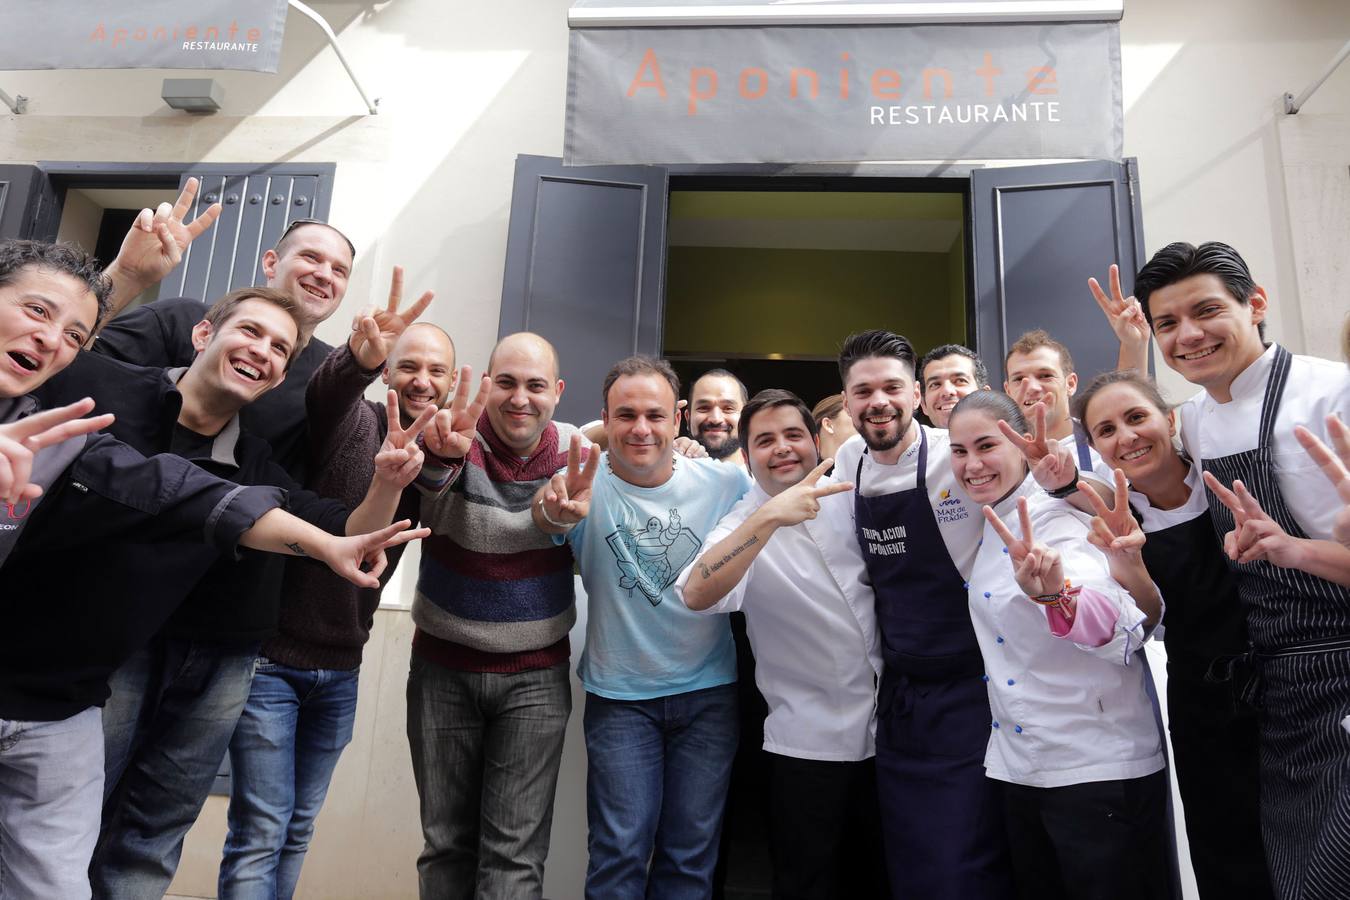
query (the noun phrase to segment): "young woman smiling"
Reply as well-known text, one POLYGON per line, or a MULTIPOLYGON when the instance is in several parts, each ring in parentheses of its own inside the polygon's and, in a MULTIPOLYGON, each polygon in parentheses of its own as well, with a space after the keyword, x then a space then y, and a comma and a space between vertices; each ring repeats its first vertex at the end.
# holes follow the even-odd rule
POLYGON ((1129 504, 1138 514, 1147 539, 1142 555, 1149 572, 1168 602, 1166 626, 1169 725, 1192 862, 1201 897, 1273 897, 1259 827, 1257 718, 1252 710, 1235 699, 1233 685, 1205 679, 1216 662, 1245 654, 1248 644, 1244 612, 1211 520, 1199 466, 1181 454, 1174 443, 1176 419, 1153 383, 1131 370, 1099 374, 1075 399, 1075 413, 1106 466, 1122 471, 1130 483, 1129 504))
POLYGON ((985 764, 988 777, 1004 782, 1004 814, 1019 895, 1028 898, 1162 898, 1170 896, 1165 772, 1161 741, 1145 687, 1146 669, 1134 656, 1160 614, 1161 601, 1139 557, 1138 527, 1104 508, 1096 519, 1044 494, 1030 476, 1023 453, 997 426, 1004 420, 1020 435, 1030 431, 1019 407, 1007 395, 982 391, 960 400, 949 420, 953 473, 972 499, 985 505, 986 526, 968 585, 969 609, 985 664, 985 675, 993 716, 985 764))

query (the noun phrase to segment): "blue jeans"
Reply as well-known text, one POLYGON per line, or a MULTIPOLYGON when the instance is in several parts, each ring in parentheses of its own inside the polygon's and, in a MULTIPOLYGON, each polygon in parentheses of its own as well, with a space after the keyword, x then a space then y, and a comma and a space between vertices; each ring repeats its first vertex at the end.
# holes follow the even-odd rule
POLYGON ((732 684, 647 700, 618 701, 587 693, 584 722, 588 761, 587 801, 589 858, 585 894, 589 900, 701 900, 709 896, 732 765, 738 743, 737 686, 732 684))
POLYGON ((420 897, 425 900, 535 900, 541 897, 557 780, 571 699, 568 663, 518 673, 500 674, 452 670, 413 654, 407 690, 408 709, 407 728, 425 843, 417 862, 420 897))
POLYGON ((100 716, 98 708, 89 708, 62 721, 44 722, 0 720, 0 900, 54 897, 64 900, 81 900, 90 896, 88 865, 97 838, 104 768, 100 716))
POLYGON ((176 872, 185 835, 196 820, 212 786, 249 693, 259 643, 221 644, 174 639, 158 639, 132 657, 109 679, 113 693, 103 712, 107 781, 102 830, 89 872, 95 897, 134 899, 164 896, 176 872))
POLYGON ((260 656, 246 706, 230 744, 232 790, 228 814, 228 830, 219 877, 219 897, 282 900, 293 895, 318 814, 322 807, 337 760, 351 739, 356 712, 359 670, 297 670, 260 656))

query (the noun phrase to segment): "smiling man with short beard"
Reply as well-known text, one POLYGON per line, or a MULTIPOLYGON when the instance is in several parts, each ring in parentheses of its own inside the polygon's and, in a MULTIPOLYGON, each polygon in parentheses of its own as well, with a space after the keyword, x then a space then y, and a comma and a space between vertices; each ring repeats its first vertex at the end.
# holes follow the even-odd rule
POLYGON ((854 526, 873 589, 884 663, 878 698, 876 765, 886 856, 892 888, 899 894, 943 900, 1011 898, 1011 877, 1001 821, 1001 801, 996 784, 985 777, 983 762, 989 733, 990 707, 982 677, 984 666, 967 607, 966 583, 984 521, 951 472, 948 432, 919 425, 913 417, 921 396, 915 380, 916 355, 908 339, 879 329, 849 336, 841 349, 839 364, 846 406, 860 435, 838 448, 835 476, 855 483, 854 526))
POLYGON ((691 436, 703 446, 711 459, 741 466, 746 465, 739 451, 742 445, 738 428, 741 411, 748 399, 748 393, 744 384, 731 372, 718 368, 704 373, 691 386, 689 396, 689 427, 691 436))

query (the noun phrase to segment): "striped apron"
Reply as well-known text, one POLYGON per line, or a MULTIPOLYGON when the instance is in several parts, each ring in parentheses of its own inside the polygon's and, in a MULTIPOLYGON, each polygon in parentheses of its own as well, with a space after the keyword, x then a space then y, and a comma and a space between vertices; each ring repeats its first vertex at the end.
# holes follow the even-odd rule
MULTIPOLYGON (((1253 675, 1248 694, 1259 706, 1261 825, 1272 883, 1281 900, 1318 900, 1350 897, 1350 735, 1340 724, 1350 713, 1350 590, 1296 569, 1280 568, 1264 560, 1240 565, 1230 561, 1247 618, 1253 675)), ((1274 466, 1272 440, 1276 416, 1289 373, 1291 357, 1287 350, 1278 346, 1262 406, 1257 448, 1201 463, 1226 486, 1240 478, 1269 516, 1293 537, 1305 537, 1282 498, 1274 466)), ((1233 514, 1209 491, 1209 508, 1219 537, 1234 528, 1233 514)))

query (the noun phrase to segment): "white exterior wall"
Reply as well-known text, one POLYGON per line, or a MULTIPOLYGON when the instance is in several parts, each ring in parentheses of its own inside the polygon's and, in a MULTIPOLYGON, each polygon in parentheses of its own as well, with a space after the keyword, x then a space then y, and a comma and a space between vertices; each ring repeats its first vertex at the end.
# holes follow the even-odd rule
MULTIPOLYGON (((361 249, 345 306, 318 334, 336 343, 361 305, 382 300, 392 264, 406 267, 409 294, 432 287, 439 295, 428 317, 454 333, 463 361, 480 370, 495 339, 514 157, 519 153, 561 156, 567 55, 566 0, 500 0, 490 4, 403 0, 382 4, 314 3, 339 32, 345 52, 371 95, 383 98, 379 115, 370 117, 325 41, 306 18, 290 14, 280 74, 214 73, 225 89, 224 113, 198 118, 171 111, 158 99, 163 72, 0 72, 0 89, 31 98, 27 115, 0 117, 0 161, 337 162, 332 218, 361 249)), ((1171 240, 1223 239, 1240 249, 1274 301, 1269 334, 1297 351, 1334 357, 1345 310, 1343 280, 1350 211, 1350 62, 1332 76, 1295 121, 1282 122, 1280 96, 1303 89, 1350 36, 1350 7, 1341 0, 1306 0, 1284 5, 1261 0, 1129 0, 1122 28, 1127 154, 1139 158, 1146 246, 1152 250, 1171 240)), ((404 728, 403 690, 412 629, 406 611, 379 611, 364 665, 356 737, 340 763, 302 881, 303 897, 366 898, 415 896, 420 833, 404 728)), ((584 771, 577 704, 559 790, 547 894, 557 900, 578 897, 585 862, 584 771)), ((214 797, 189 840, 175 892, 211 897, 224 829, 224 802, 214 797)), ((390 595, 408 600, 415 558, 408 558, 390 595)), ((1190 391, 1164 369, 1164 383, 1177 398, 1190 391)))

